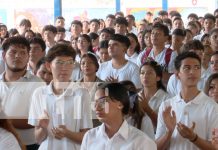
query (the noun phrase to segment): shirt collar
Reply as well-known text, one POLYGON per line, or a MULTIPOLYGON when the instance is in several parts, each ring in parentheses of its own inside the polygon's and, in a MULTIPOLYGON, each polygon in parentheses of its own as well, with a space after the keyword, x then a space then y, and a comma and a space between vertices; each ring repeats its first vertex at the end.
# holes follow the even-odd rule
MULTIPOLYGON (((188 102, 188 103, 199 104, 201 103, 202 98, 201 98, 204 94, 205 93, 201 91, 195 98, 188 102)), ((177 96, 176 94, 176 101, 177 103, 182 102, 186 103, 183 98, 182 99, 180 92, 177 96)))
MULTIPOLYGON (((27 79, 31 78, 32 75, 27 69, 26 72, 23 77, 22 77, 19 79, 17 80, 23 79, 21 78, 26 78, 27 79)), ((5 76, 5 72, 3 72, 0 76, 0 80, 3 81, 5 81, 4 76, 5 76)))
MULTIPOLYGON (((128 130, 129 126, 126 120, 124 120, 121 126, 117 132, 117 134, 116 132, 112 138, 116 136, 122 136, 126 141, 128 139, 129 129, 128 130)), ((100 133, 98 134, 102 134, 100 135, 104 136, 108 137, 105 131, 105 124, 103 123, 100 127, 100 133)))

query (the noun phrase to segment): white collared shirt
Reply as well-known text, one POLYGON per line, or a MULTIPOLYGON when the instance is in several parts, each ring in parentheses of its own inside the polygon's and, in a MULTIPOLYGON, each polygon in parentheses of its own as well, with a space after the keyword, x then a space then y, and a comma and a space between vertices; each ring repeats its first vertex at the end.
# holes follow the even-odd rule
MULTIPOLYGON (((167 106, 171 106, 173 111, 175 111, 176 117, 176 123, 180 122, 184 124, 189 127, 193 126, 192 125, 192 122, 195 122, 195 126, 194 131, 198 136, 208 141, 211 140, 212 134, 212 129, 217 128, 218 126, 218 105, 209 97, 204 94, 204 92, 200 92, 194 99, 187 103, 181 98, 180 94, 162 103, 159 110, 158 119, 158 123, 156 133, 156 139, 157 139, 162 136, 166 133, 166 128, 165 124, 163 120, 163 116, 162 114, 165 109, 167 106)), ((200 149, 188 140, 182 137, 179 133, 175 127, 175 129, 171 138, 169 150, 198 150, 200 149)))
POLYGON ((64 92, 64 93, 58 96, 54 95, 52 87, 53 81, 47 86, 41 87, 36 90, 33 94, 33 99, 30 110, 28 123, 34 126, 38 126, 38 120, 43 114, 45 109, 48 113, 49 117, 48 135, 46 139, 41 143, 39 150, 72 150, 70 149, 78 150, 80 149, 80 145, 67 138, 64 138, 60 140, 54 138, 51 132, 51 127, 57 127, 60 125, 64 125, 70 130, 74 132, 78 132, 82 129, 92 128, 91 111, 90 101, 90 97, 87 90, 81 87, 76 83, 71 83, 68 87, 64 92))
POLYGON ((132 56, 127 56, 129 55, 125 54, 125 59, 126 59, 136 64, 137 64, 138 53, 137 55, 136 51, 132 56))
POLYGON ((105 125, 104 123, 100 126, 92 129, 88 131, 85 135, 81 146, 81 150, 156 150, 157 148, 155 142, 152 140, 145 134, 139 130, 134 127, 130 125, 124 120, 120 128, 117 133, 115 133, 113 137, 109 138, 105 132, 105 125))
MULTIPOLYGON (((9 83, 4 81, 4 73, 0 75, 0 98, 2 101, 2 105, 3 109, 7 116, 11 117, 11 118, 15 119, 19 118, 26 119, 28 118, 29 110, 32 99, 31 98, 32 94, 36 88, 37 88, 46 84, 39 78, 31 74, 30 72, 26 71, 25 75, 15 82, 9 82, 9 83)), ((36 142, 34 136, 34 128, 30 128, 32 129, 16 129, 16 130, 21 138, 21 139, 26 145, 35 144, 36 142)))
POLYGON ((3 150, 21 150, 21 148, 17 140, 13 134, 4 129, 0 127, 0 149, 3 150))
POLYGON ((139 67, 135 64, 130 61, 127 62, 123 67, 119 69, 115 69, 112 65, 112 60, 105 62, 101 64, 97 73, 97 75, 100 79, 104 80, 109 77, 118 78, 118 82, 119 81, 129 80, 133 82, 137 88, 141 88, 142 86, 140 81, 139 72, 139 67))

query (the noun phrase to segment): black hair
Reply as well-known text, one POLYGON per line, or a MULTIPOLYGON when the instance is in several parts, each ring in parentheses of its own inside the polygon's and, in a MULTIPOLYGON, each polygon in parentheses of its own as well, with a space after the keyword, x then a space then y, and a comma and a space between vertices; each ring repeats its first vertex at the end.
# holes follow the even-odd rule
POLYGON ((46 46, 46 45, 43 39, 38 37, 36 37, 32 38, 29 42, 31 44, 39 44, 41 47, 43 52, 44 50, 45 52, 46 46))
POLYGON ((28 52, 29 52, 30 48, 29 41, 24 37, 20 36, 16 36, 14 37, 10 37, 5 40, 4 41, 2 45, 2 48, 5 53, 9 48, 11 45, 18 45, 22 47, 26 47, 28 52))
POLYGON ((65 18, 61 16, 58 16, 56 19, 56 20, 60 19, 65 21, 65 18))
POLYGON ((104 32, 109 34, 112 35, 116 32, 115 31, 113 28, 103 28, 100 32, 100 34, 104 32))
POLYGON ((57 32, 61 32, 65 33, 66 31, 67 30, 63 27, 57 26, 59 27, 55 27, 57 28, 57 32))
POLYGON ((195 20, 198 20, 198 15, 194 13, 190 13, 187 18, 191 18, 190 17, 197 19, 195 20))
POLYGON ((108 18, 110 18, 115 19, 115 15, 111 14, 109 14, 105 17, 108 18))
POLYGON ((207 19, 211 19, 215 24, 215 19, 216 21, 215 16, 211 15, 213 14, 208 13, 206 15, 205 13, 204 19, 206 20, 207 19))
POLYGON ((122 24, 126 26, 128 26, 128 22, 127 22, 126 18, 122 17, 118 17, 117 19, 116 17, 115 24, 122 24))
POLYGON ((36 67, 36 72, 37 72, 41 65, 46 63, 46 59, 47 58, 43 57, 37 62, 36 67))
POLYGON ((152 60, 147 60, 149 61, 145 61, 140 67, 140 73, 142 68, 142 67, 147 65, 153 68, 156 74, 160 79, 161 80, 157 81, 157 89, 163 89, 161 90, 166 91, 166 89, 162 82, 163 72, 161 67, 156 61, 152 60))
POLYGON ((164 10, 162 10, 158 12, 158 15, 161 16, 167 15, 168 17, 168 12, 164 10))
POLYGON ((78 20, 75 20, 71 22, 71 26, 74 24, 78 25, 82 27, 83 27, 82 22, 78 20))
POLYGON ((161 23, 155 23, 153 27, 153 29, 157 29, 163 31, 165 36, 169 36, 169 30, 167 26, 161 23))
POLYGON ((31 26, 31 23, 29 19, 22 19, 19 25, 20 26, 26 25, 27 26, 31 28, 32 24, 31 26))
POLYGON ((117 41, 123 44, 128 48, 130 46, 130 42, 127 36, 126 36, 119 34, 114 34, 113 36, 112 34, 111 40, 117 41))
POLYGON ((8 31, 10 32, 8 32, 10 37, 16 35, 14 34, 19 34, 18 30, 15 28, 13 28, 8 31))
POLYGON ((200 42, 201 41, 202 43, 205 38, 211 36, 209 34, 205 33, 201 38, 200 42))
POLYGON ((91 40, 95 40, 100 36, 96 33, 92 32, 88 34, 91 40))
POLYGON ((213 73, 215 74, 211 74, 208 78, 206 82, 204 90, 205 94, 209 96, 209 90, 211 89, 210 85, 211 83, 214 79, 218 79, 218 73, 213 73))
POLYGON ((152 30, 146 29, 145 29, 142 34, 142 42, 141 40, 142 44, 142 50, 147 47, 147 46, 144 41, 145 36, 147 33, 151 33, 152 30))
POLYGON ((65 44, 57 44, 55 45, 49 49, 49 50, 46 56, 46 61, 48 62, 52 62, 56 57, 61 56, 69 56, 73 58, 74 61, 75 59, 76 53, 74 49, 69 45, 65 44))
POLYGON ((123 106, 122 110, 122 114, 125 115, 127 115, 129 111, 130 106, 128 93, 126 89, 122 84, 118 83, 102 83, 98 85, 98 89, 102 89, 103 90, 108 89, 108 95, 112 100, 113 102, 113 100, 121 102, 123 106))
POLYGON ((185 44, 181 47, 181 52, 184 52, 192 50, 200 50, 204 51, 204 47, 202 43, 198 40, 194 40, 190 41, 185 44))
POLYGON ((129 18, 135 21, 135 17, 131 14, 130 14, 125 17, 128 18, 129 18))
POLYGON ((182 29, 175 29, 174 31, 173 29, 172 35, 175 35, 185 37, 186 35, 186 31, 182 29))
POLYGON ((100 42, 99 45, 100 50, 101 48, 105 48, 108 49, 108 45, 109 41, 108 40, 104 40, 100 42))
POLYGON ((95 22, 100 25, 100 21, 97 19, 93 19, 91 20, 90 20, 89 24, 92 24, 90 23, 95 22))
POLYGON ((55 26, 51 25, 46 25, 44 26, 42 32, 43 30, 43 34, 45 31, 50 31, 55 34, 57 33, 57 28, 55 26))
POLYGON ((185 51, 187 52, 183 52, 178 55, 175 59, 174 65, 175 63, 175 68, 178 72, 179 71, 182 64, 182 61, 187 58, 192 58, 198 60, 200 65, 201 65, 201 60, 199 56, 194 52, 193 52, 185 51))
POLYGON ((217 32, 218 34, 218 28, 213 28, 209 33, 210 37, 214 32, 217 32))
POLYGON ((79 34, 78 40, 80 37, 85 38, 85 39, 89 44, 90 42, 88 49, 88 51, 94 53, 93 50, 91 38, 86 34, 81 34, 80 36, 79 34))

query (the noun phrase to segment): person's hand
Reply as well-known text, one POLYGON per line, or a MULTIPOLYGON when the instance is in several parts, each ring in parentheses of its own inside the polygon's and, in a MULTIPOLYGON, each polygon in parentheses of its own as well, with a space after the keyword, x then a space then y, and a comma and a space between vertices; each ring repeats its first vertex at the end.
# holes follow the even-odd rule
POLYGON ((166 126, 166 127, 170 133, 173 133, 174 130, 176 125, 176 116, 174 111, 171 111, 172 107, 171 109, 171 106, 167 106, 163 112, 162 113, 164 122, 166 126))
POLYGON ((180 122, 178 123, 177 124, 177 129, 180 134, 183 138, 189 139, 190 141, 194 140, 197 135, 194 133, 195 123, 195 122, 192 123, 192 127, 189 128, 189 127, 185 125, 180 122))
POLYGON ((48 129, 47 128, 49 124, 49 116, 47 111, 45 109, 44 112, 42 115, 43 116, 38 117, 41 118, 37 121, 39 121, 38 126, 44 129, 48 129))
POLYGON ((58 126, 58 128, 55 127, 51 129, 52 133, 55 138, 60 140, 65 137, 65 135, 63 131, 62 132, 62 128, 61 130, 58 126))
POLYGON ((216 150, 218 150, 218 129, 213 129, 212 134, 212 144, 216 150))
POLYGON ((118 76, 117 78, 110 76, 105 79, 106 82, 110 82, 114 83, 118 82, 118 76))
POLYGON ((140 107, 145 113, 150 114, 154 112, 150 106, 149 107, 148 100, 143 97, 142 94, 139 93, 138 95, 139 101, 139 105, 140 107))

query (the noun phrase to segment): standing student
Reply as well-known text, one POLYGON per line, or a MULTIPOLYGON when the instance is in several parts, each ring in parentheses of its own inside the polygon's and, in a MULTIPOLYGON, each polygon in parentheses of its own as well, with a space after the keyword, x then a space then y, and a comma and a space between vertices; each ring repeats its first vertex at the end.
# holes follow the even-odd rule
POLYGON ((158 146, 158 149, 182 150, 188 150, 207 149, 213 150, 213 147, 211 143, 212 134, 211 130, 218 127, 218 106, 210 97, 206 96, 204 92, 198 90, 197 85, 201 75, 201 60, 198 55, 192 52, 184 52, 176 57, 175 63, 176 73, 177 79, 180 80, 182 88, 179 94, 172 98, 162 103, 159 110, 158 119, 158 123, 156 133, 156 142, 158 146))
POLYGON ((84 133, 90 128, 92 128, 92 124, 90 116, 91 111, 90 102, 89 103, 90 98, 87 90, 83 88, 78 85, 71 82, 71 76, 75 59, 75 53, 71 46, 66 45, 62 44, 58 44, 51 48, 46 57, 47 60, 46 65, 48 69, 52 72, 53 79, 49 85, 37 89, 33 94, 31 106, 29 114, 29 119, 28 123, 35 126, 35 136, 38 143, 41 143, 39 149, 42 150, 69 150, 73 149, 78 150, 80 149, 80 145, 82 141, 84 133))

